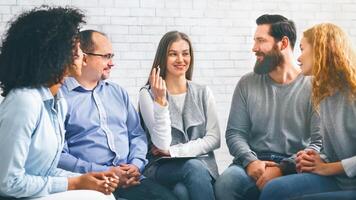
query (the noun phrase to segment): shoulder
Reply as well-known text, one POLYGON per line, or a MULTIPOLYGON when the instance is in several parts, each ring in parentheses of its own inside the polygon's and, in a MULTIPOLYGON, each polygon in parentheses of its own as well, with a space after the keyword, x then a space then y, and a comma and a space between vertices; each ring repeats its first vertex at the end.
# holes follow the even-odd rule
POLYGON ((141 87, 139 91, 139 100, 143 98, 149 97, 153 99, 154 98, 151 90, 150 89, 149 85, 144 85, 146 86, 141 87))
POLYGON ((4 104, 5 103, 19 107, 27 108, 31 108, 31 109, 40 107, 42 105, 42 101, 41 96, 37 89, 31 89, 26 88, 22 89, 14 89, 8 94, 4 100, 4 104))
POLYGON ((0 108, 1 112, 1 114, 8 115, 19 120, 21 120, 18 118, 24 118, 22 119, 29 118, 37 118, 40 114, 42 109, 43 103, 41 96, 38 90, 36 89, 28 89, 24 88, 26 89, 13 89, 6 97, 1 104, 0 108))
POLYGON ((109 80, 105 80, 103 84, 106 90, 111 90, 125 97, 128 96, 128 92, 123 87, 118 84, 114 82, 109 80))
POLYGON ((294 84, 295 87, 293 87, 298 89, 296 90, 303 91, 304 91, 309 94, 311 92, 312 88, 312 77, 310 76, 298 75, 301 77, 298 77, 294 84))
POLYGON ((202 92, 200 91, 205 91, 207 90, 207 86, 202 84, 197 83, 192 81, 188 81, 188 84, 189 88, 193 90, 193 91, 197 91, 202 92))

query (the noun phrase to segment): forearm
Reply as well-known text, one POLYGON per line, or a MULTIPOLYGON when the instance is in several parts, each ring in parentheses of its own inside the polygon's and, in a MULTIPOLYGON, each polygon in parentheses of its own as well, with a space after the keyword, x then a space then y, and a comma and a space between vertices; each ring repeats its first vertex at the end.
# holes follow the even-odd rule
POLYGON ((12 178, 8 177, 6 182, 3 182, 0 191, 0 193, 7 196, 11 196, 16 198, 29 197, 37 197, 44 196, 55 193, 67 191, 68 187, 68 182, 67 177, 56 177, 46 176, 48 177, 40 176, 35 176, 27 174, 21 176, 12 176, 12 178))
POLYGON ((148 130, 153 144, 158 148, 162 150, 168 150, 171 143, 172 138, 171 133, 171 124, 168 107, 170 105, 162 106, 153 100, 149 93, 146 89, 141 89, 139 99, 140 112, 144 122, 148 130))
POLYGON ((311 113, 310 130, 310 142, 306 148, 306 150, 310 149, 316 151, 316 152, 320 152, 322 145, 321 125, 319 114, 316 111, 312 111, 311 113))
MULTIPOLYGON (((97 172, 106 171, 109 169, 109 166, 102 165, 92 162, 88 162, 74 156, 68 153, 62 153, 61 158, 59 161, 58 166, 60 168, 69 171, 79 173, 97 172)), ((58 171, 58 173, 61 173, 61 171, 58 171)))
POLYGON ((201 138, 199 138, 195 140, 192 140, 188 142, 183 144, 181 143, 170 147, 170 155, 173 157, 195 156, 197 156, 205 154, 210 152, 220 147, 220 136, 216 135, 208 135, 201 138))
POLYGON ((242 166, 245 167, 251 162, 255 160, 258 160, 256 153, 252 151, 249 145, 248 145, 246 137, 243 136, 245 135, 236 130, 229 130, 229 128, 226 132, 226 142, 229 149, 230 154, 241 162, 242 166))
POLYGON ((345 173, 344 169, 341 162, 334 162, 330 163, 323 163, 320 167, 320 171, 322 171, 322 175, 323 174, 327 176, 337 175, 345 173))
POLYGON ((171 130, 171 124, 168 106, 164 107, 161 106, 156 103, 154 103, 154 113, 153 126, 151 127, 147 127, 149 131, 151 138, 153 144, 158 148, 162 150, 168 150, 171 144, 172 139, 171 130))

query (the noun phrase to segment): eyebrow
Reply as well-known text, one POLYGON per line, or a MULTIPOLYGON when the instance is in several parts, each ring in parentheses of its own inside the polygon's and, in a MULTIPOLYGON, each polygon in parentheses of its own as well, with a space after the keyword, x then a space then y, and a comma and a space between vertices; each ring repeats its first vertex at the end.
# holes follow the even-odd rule
MULTIPOLYGON (((178 50, 170 49, 169 52, 171 51, 178 52, 178 50)), ((189 49, 184 49, 186 50, 182 50, 185 51, 189 51, 189 49)))

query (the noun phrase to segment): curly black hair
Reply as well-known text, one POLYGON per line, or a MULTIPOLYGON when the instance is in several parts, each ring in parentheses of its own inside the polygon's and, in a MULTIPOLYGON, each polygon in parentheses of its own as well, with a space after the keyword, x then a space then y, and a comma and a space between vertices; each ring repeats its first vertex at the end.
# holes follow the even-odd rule
POLYGON ((42 6, 20 14, 13 22, 9 21, 9 28, 5 34, 2 43, 0 55, 0 86, 3 91, 1 95, 5 97, 12 89, 25 87, 34 88, 44 86, 49 87, 60 82, 62 80, 67 68, 73 61, 73 52, 80 26, 85 23, 82 11, 74 8, 66 7, 56 7, 42 6))

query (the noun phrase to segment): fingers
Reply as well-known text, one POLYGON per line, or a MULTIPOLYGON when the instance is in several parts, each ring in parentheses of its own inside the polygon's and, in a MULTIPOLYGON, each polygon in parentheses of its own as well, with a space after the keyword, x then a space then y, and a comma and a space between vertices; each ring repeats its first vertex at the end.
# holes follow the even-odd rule
POLYGON ((131 186, 140 184, 140 181, 135 177, 130 177, 132 178, 128 179, 126 183, 128 183, 126 184, 131 186))
POLYGON ((167 89, 165 80, 162 80, 163 85, 162 86, 162 87, 165 91, 167 89))
POLYGON ((152 88, 157 88, 159 84, 160 73, 160 69, 158 66, 157 68, 153 68, 149 79, 149 82, 152 88))
POLYGON ((111 194, 112 193, 111 189, 112 190, 109 185, 109 181, 107 180, 97 180, 96 185, 96 190, 101 192, 107 195, 111 194))
POLYGON ((151 73, 149 78, 149 82, 152 88, 155 82, 156 68, 153 68, 153 69, 151 73))
POLYGON ((265 183, 265 181, 263 176, 261 176, 257 179, 256 184, 256 186, 261 190, 263 187, 265 183))
POLYGON ((309 149, 311 150, 307 150, 306 153, 307 155, 312 156, 318 155, 318 154, 315 150, 309 149))
POLYGON ((264 173, 259 170, 257 170, 252 173, 248 175, 256 181, 262 176, 262 174, 264 173))
POLYGON ((296 160, 297 163, 302 162, 300 161, 304 160, 311 162, 314 162, 315 160, 313 155, 309 155, 305 153, 306 154, 303 154, 297 157, 296 160))
POLYGON ((300 168, 300 171, 303 172, 313 172, 315 169, 315 167, 308 167, 304 166, 300 168))
POLYGON ((278 164, 272 161, 265 161, 265 166, 268 167, 273 167, 278 166, 278 164))
POLYGON ((301 155, 306 153, 306 151, 302 150, 300 151, 296 154, 297 157, 301 156, 301 155))

